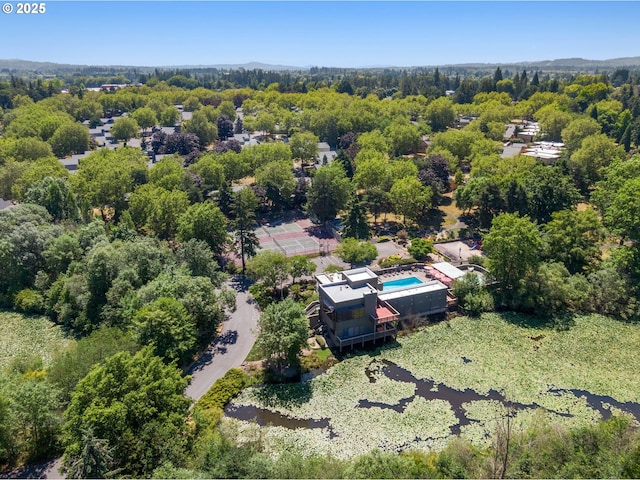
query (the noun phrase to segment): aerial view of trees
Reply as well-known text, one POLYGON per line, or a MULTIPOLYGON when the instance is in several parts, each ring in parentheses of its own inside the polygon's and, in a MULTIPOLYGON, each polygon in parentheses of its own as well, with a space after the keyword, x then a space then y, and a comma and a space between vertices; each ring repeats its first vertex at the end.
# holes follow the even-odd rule
MULTIPOLYGON (((482 66, 464 69, 310 69, 304 72, 188 70, 122 71, 109 77, 80 72, 45 79, 0 72, 0 197, 11 204, 0 210, 0 318, 44 318, 64 333, 65 347, 50 355, 20 353, 6 360, 0 378, 0 457, 4 471, 61 455, 65 474, 73 478, 140 477, 419 477, 489 476, 487 455, 494 455, 493 476, 638 476, 637 426, 616 420, 572 430, 532 431, 528 448, 545 454, 570 444, 558 468, 526 460, 523 436, 502 468, 495 459, 508 447, 498 442, 483 450, 462 440, 444 443, 441 451, 374 452, 349 460, 327 457, 269 456, 267 436, 247 445, 237 440, 241 434, 221 426, 222 411, 195 407, 184 394, 193 361, 207 362, 211 343, 226 337, 221 326, 240 298, 251 295, 260 311, 255 351, 270 372, 312 371, 329 358, 321 328, 310 334, 307 306, 319 297, 311 277, 324 260, 318 253, 331 253, 334 264, 379 268, 374 262, 389 240, 418 269, 435 258, 437 242, 458 239, 483 252, 470 260, 484 275, 467 275, 450 285, 461 313, 479 321, 489 312, 513 312, 562 332, 574 327, 574 315, 599 314, 636 329, 640 306, 640 74, 626 69, 584 73, 528 67, 520 70, 482 66), (333 251, 294 256, 262 247, 260 226, 287 216, 301 217, 339 244, 333 251), (588 469, 584 457, 610 451, 611 470, 588 469), (92 87, 115 82, 128 86, 107 91, 92 87), (558 155, 539 154, 551 144, 558 155), (531 140, 522 132, 535 122, 531 140), (587 456, 581 442, 593 439, 587 456), (116 141, 104 143, 102 128, 116 141), (625 436, 611 441, 612 430, 625 436)), ((227 388, 228 399, 248 384, 273 381, 261 368, 227 388)), ((295 390, 267 390, 275 402, 295 390)))

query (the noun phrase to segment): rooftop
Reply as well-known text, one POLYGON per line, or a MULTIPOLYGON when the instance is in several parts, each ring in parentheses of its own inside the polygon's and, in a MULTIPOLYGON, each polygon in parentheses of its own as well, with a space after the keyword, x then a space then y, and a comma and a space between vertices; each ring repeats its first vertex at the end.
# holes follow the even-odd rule
POLYGON ((369 279, 375 279, 379 277, 367 267, 362 267, 364 268, 360 268, 343 271, 342 273, 343 277, 351 282, 357 282, 369 279))
POLYGON ((351 288, 347 283, 341 283, 339 284, 331 284, 321 286, 331 301, 334 305, 349 301, 363 298, 365 294, 379 292, 368 284, 355 288, 351 288))
POLYGON ((316 276, 317 281, 322 285, 343 282, 343 278, 341 272, 334 272, 332 273, 323 273, 316 276))
POLYGON ((461 270, 447 262, 438 262, 440 263, 435 263, 430 266, 452 279, 456 279, 461 277, 466 273, 461 270))

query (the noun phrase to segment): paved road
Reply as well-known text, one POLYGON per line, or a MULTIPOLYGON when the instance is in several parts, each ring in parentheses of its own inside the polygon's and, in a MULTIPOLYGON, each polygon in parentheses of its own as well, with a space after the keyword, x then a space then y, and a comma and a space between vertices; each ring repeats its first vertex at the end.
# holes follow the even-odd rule
POLYGON ((187 373, 192 376, 190 383, 185 391, 185 395, 196 401, 205 394, 216 380, 220 378, 231 368, 240 366, 255 343, 257 331, 257 323, 259 316, 258 306, 248 292, 249 283, 240 276, 235 276, 229 281, 229 286, 237 291, 236 304, 236 311, 231 313, 228 319, 223 325, 222 332, 196 362, 192 365, 187 373))

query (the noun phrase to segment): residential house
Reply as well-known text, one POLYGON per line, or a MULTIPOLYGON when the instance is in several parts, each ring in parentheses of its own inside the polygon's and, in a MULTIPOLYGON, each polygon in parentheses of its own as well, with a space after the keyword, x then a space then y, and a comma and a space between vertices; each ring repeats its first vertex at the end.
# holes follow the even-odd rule
POLYGON ((525 151, 522 155, 533 157, 538 161, 551 165, 560 158, 565 148, 564 143, 558 142, 546 142, 536 142, 525 151))
POLYGON ((390 282, 381 283, 379 277, 369 269, 365 267, 334 273, 324 273, 316 276, 319 294, 319 321, 326 326, 329 337, 340 349, 369 341, 396 336, 398 321, 406 319, 444 313, 447 308, 447 287, 438 280, 424 282, 415 277, 405 277, 407 282, 400 279, 392 287, 390 282))
POLYGON ((318 168, 326 163, 327 164, 331 163, 337 155, 336 151, 332 150, 328 143, 324 142, 321 142, 317 144, 318 149, 318 153, 316 159, 316 163, 318 168), (326 162, 324 161, 326 157, 326 162))

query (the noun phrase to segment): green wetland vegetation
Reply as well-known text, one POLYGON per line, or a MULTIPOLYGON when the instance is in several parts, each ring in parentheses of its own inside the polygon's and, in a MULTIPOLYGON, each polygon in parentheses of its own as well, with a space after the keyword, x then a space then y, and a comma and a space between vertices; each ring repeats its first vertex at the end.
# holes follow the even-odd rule
POLYGON ((19 362, 28 362, 32 359, 39 364, 50 365, 56 352, 69 345, 70 341, 65 337, 61 327, 53 322, 46 316, 36 315, 26 315, 14 312, 0 310, 0 369, 20 369, 19 362))
MULTIPOLYGON (((109 78, 87 77, 88 71, 45 79, 13 75, 0 80, 0 199, 0 307, 0 395, 0 472, 18 478, 17 468, 60 457, 68 478, 583 478, 640 477, 639 395, 640 233, 640 72, 623 69, 591 75, 554 71, 465 70, 363 71, 316 69, 298 73, 157 71, 128 78, 112 70, 109 78), (305 308, 317 296, 305 281, 317 266, 307 258, 259 248, 258 225, 302 211, 322 223, 342 219, 344 240, 333 253, 352 265, 374 260, 383 241, 395 238, 419 261, 429 254, 436 234, 480 244, 489 282, 467 275, 451 286, 464 315, 405 335, 379 349, 352 353, 322 374, 302 383, 274 385, 278 380, 334 362, 326 349, 300 359, 310 334, 305 308), (254 360, 266 359, 264 371, 230 370, 195 404, 185 396, 186 370, 218 334, 220 325, 236 309, 235 281, 226 281, 242 268, 255 283, 249 291, 261 310, 254 360), (516 155, 537 140, 565 144, 551 156, 516 155), (105 82, 132 85, 115 90, 89 91, 105 82)), ((378 265, 408 263, 413 259, 392 253, 378 265)))
MULTIPOLYGON (((477 447, 490 447, 496 430, 509 415, 513 432, 524 432, 540 424, 556 425, 562 428, 582 428, 614 415, 626 417, 634 425, 640 418, 640 357, 636 347, 640 341, 640 330, 636 324, 620 322, 600 315, 575 316, 561 326, 546 325, 527 315, 490 313, 477 318, 460 317, 398 337, 397 342, 372 351, 354 354, 311 381, 293 384, 254 386, 243 391, 227 409, 228 416, 257 420, 266 450, 275 453, 283 450, 349 458, 377 449, 393 452, 415 448, 442 450, 458 433, 477 447)), ((258 430, 257 424, 245 420, 227 419, 228 428, 238 429, 239 440, 253 438, 258 430)))

